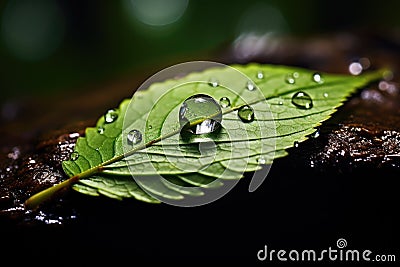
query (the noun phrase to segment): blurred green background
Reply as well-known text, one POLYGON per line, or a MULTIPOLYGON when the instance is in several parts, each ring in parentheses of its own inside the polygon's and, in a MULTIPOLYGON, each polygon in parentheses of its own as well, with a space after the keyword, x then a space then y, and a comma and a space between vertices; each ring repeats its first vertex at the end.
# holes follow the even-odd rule
POLYGON ((237 1, 217 0, 117 0, 113 1, 25 0, 11 1, 0 1, 0 57, 1 67, 0 76, 1 100, 32 94, 36 95, 57 93, 61 90, 81 90, 94 83, 98 84, 125 75, 133 75, 136 71, 160 69, 186 60, 212 60, 215 51, 222 51, 241 35, 247 32, 263 33, 272 32, 297 36, 305 36, 357 29, 374 29, 381 30, 399 27, 398 13, 400 6, 400 1, 328 1, 312 0, 294 1, 272 0, 265 1, 257 0, 237 1))

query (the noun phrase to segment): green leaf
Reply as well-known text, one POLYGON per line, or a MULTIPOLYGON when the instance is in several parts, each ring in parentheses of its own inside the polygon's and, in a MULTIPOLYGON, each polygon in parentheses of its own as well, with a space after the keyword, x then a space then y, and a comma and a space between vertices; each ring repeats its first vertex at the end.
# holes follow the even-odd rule
POLYGON ((116 199, 131 198, 148 202, 157 202, 161 199, 179 200, 191 196, 203 196, 209 190, 216 190, 224 185, 224 181, 241 179, 244 172, 253 172, 261 169, 264 164, 271 164, 274 159, 286 156, 288 148, 293 147, 295 142, 301 142, 307 139, 321 123, 331 116, 347 97, 360 88, 382 77, 382 72, 372 72, 357 76, 321 73, 322 81, 313 80, 314 71, 300 68, 272 65, 251 64, 247 65, 235 65, 230 68, 211 68, 201 72, 194 72, 184 77, 151 84, 148 89, 137 91, 132 98, 123 100, 117 109, 107 113, 99 119, 95 127, 86 128, 85 136, 77 140, 75 151, 80 156, 76 159, 62 162, 63 168, 70 177, 77 177, 74 182, 68 183, 79 192, 93 196, 102 195, 116 199), (230 99, 230 106, 223 109, 223 113, 220 131, 201 136, 189 134, 188 138, 180 134, 181 126, 178 119, 179 109, 186 99, 197 94, 206 94, 218 100, 224 97, 230 99), (238 115, 239 109, 248 104, 254 111, 255 119, 251 122, 243 122, 238 115), (127 134, 134 129, 142 132, 142 141, 137 145, 127 145, 127 134), (218 82, 218 86, 214 87, 207 83, 211 79, 218 82), (213 145, 209 147, 203 141, 207 137, 213 145), (260 90, 250 90, 252 85, 260 90), (165 179, 158 179, 159 174, 165 179), (293 99, 299 92, 299 97, 293 99))

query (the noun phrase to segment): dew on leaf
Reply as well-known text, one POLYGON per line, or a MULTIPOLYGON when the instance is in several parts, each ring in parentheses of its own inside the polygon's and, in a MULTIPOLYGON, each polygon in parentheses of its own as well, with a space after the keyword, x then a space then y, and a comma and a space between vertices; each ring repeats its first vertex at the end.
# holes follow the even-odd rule
POLYGON ((70 158, 72 161, 76 161, 79 157, 79 153, 75 151, 76 152, 71 153, 70 158))
POLYGON ((293 74, 294 73, 290 73, 286 75, 285 78, 285 82, 289 84, 295 84, 295 79, 296 79, 293 74))
POLYGON ((241 120, 246 123, 254 121, 254 111, 250 106, 246 105, 240 107, 238 111, 238 115, 241 120))
POLYGON ((219 101, 222 108, 225 108, 230 107, 231 103, 230 104, 230 99, 227 97, 221 97, 219 101))
POLYGON ((302 109, 311 109, 313 106, 313 102, 311 98, 307 93, 301 91, 295 93, 292 98, 292 104, 296 106, 297 108, 302 109))
POLYGON ((185 130, 190 132, 194 134, 204 134, 213 132, 220 128, 220 124, 222 120, 222 113, 221 106, 217 103, 215 99, 210 96, 203 94, 197 94, 186 99, 182 104, 180 108, 179 115, 179 120, 180 124, 185 130))
POLYGON ((210 86, 214 87, 218 87, 219 85, 219 81, 217 79, 213 78, 211 78, 208 83, 209 83, 210 86))
POLYGON ((253 91, 255 88, 255 86, 253 82, 251 81, 247 81, 246 86, 246 87, 249 91, 253 91))
POLYGON ((264 78, 264 73, 262 71, 258 71, 256 77, 261 80, 262 79, 264 78))
POLYGON ((312 77, 312 80, 317 83, 323 83, 324 81, 320 73, 314 73, 312 77))
POLYGON ((258 164, 262 165, 266 164, 266 159, 262 156, 260 157, 259 157, 257 161, 258 161, 258 164))
POLYGON ((117 121, 118 115, 118 111, 115 109, 111 109, 109 110, 108 110, 104 116, 105 123, 111 123, 115 121, 116 119, 117 121))
POLYGON ((104 134, 105 128, 102 126, 98 126, 97 131, 99 134, 104 134))
POLYGON ((135 145, 141 142, 142 140, 142 135, 140 131, 135 129, 133 130, 132 130, 128 133, 127 138, 128 144, 133 145, 135 145))

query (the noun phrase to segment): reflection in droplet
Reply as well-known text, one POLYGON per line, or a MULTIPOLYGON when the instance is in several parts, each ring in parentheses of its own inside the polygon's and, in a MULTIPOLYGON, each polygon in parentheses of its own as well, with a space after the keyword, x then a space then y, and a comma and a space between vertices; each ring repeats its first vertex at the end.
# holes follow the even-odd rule
POLYGON ((135 145, 141 142, 142 140, 142 135, 140 131, 135 129, 133 130, 132 130, 128 133, 127 138, 128 144, 133 145, 135 145))
POLYGON ((256 77, 259 79, 263 79, 264 77, 264 73, 262 71, 258 71, 256 77))
POLYGON ((221 100, 219 101, 222 108, 225 108, 230 107, 231 103, 230 104, 230 99, 227 97, 223 97, 219 99, 221 100))
POLYGON ((71 153, 70 158, 72 161, 76 161, 79 157, 79 153, 75 151, 76 152, 71 153))
POLYGON ((204 134, 213 132, 220 128, 220 124, 222 120, 222 113, 221 106, 210 96, 203 94, 197 94, 186 99, 183 103, 180 108, 179 115, 179 120, 180 124, 185 130, 190 132, 194 134, 204 134))
POLYGON ((306 93, 301 91, 295 93, 292 98, 292 104, 301 109, 310 109, 313 107, 313 103, 311 97, 306 93))
POLYGON ((118 114, 117 110, 113 109, 109 109, 111 110, 108 110, 104 116, 105 123, 111 123, 118 119, 118 114))
POLYGON ((246 123, 248 123, 254 121, 254 111, 250 106, 246 105, 245 105, 241 107, 240 107, 238 111, 238 115, 241 120, 246 123))
POLYGON ((297 148, 299 147, 299 142, 297 141, 294 142, 294 147, 297 148))

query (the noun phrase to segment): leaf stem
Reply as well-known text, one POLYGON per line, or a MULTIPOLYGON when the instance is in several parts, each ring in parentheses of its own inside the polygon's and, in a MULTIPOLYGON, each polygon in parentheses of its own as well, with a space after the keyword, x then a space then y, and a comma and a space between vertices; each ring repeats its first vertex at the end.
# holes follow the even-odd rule
POLYGON ((26 209, 33 209, 37 208, 40 204, 49 199, 62 189, 70 187, 72 185, 80 180, 80 179, 89 177, 94 174, 102 171, 103 167, 102 166, 99 166, 92 168, 70 178, 60 183, 41 191, 40 192, 35 194, 25 201, 24 205, 26 209))

